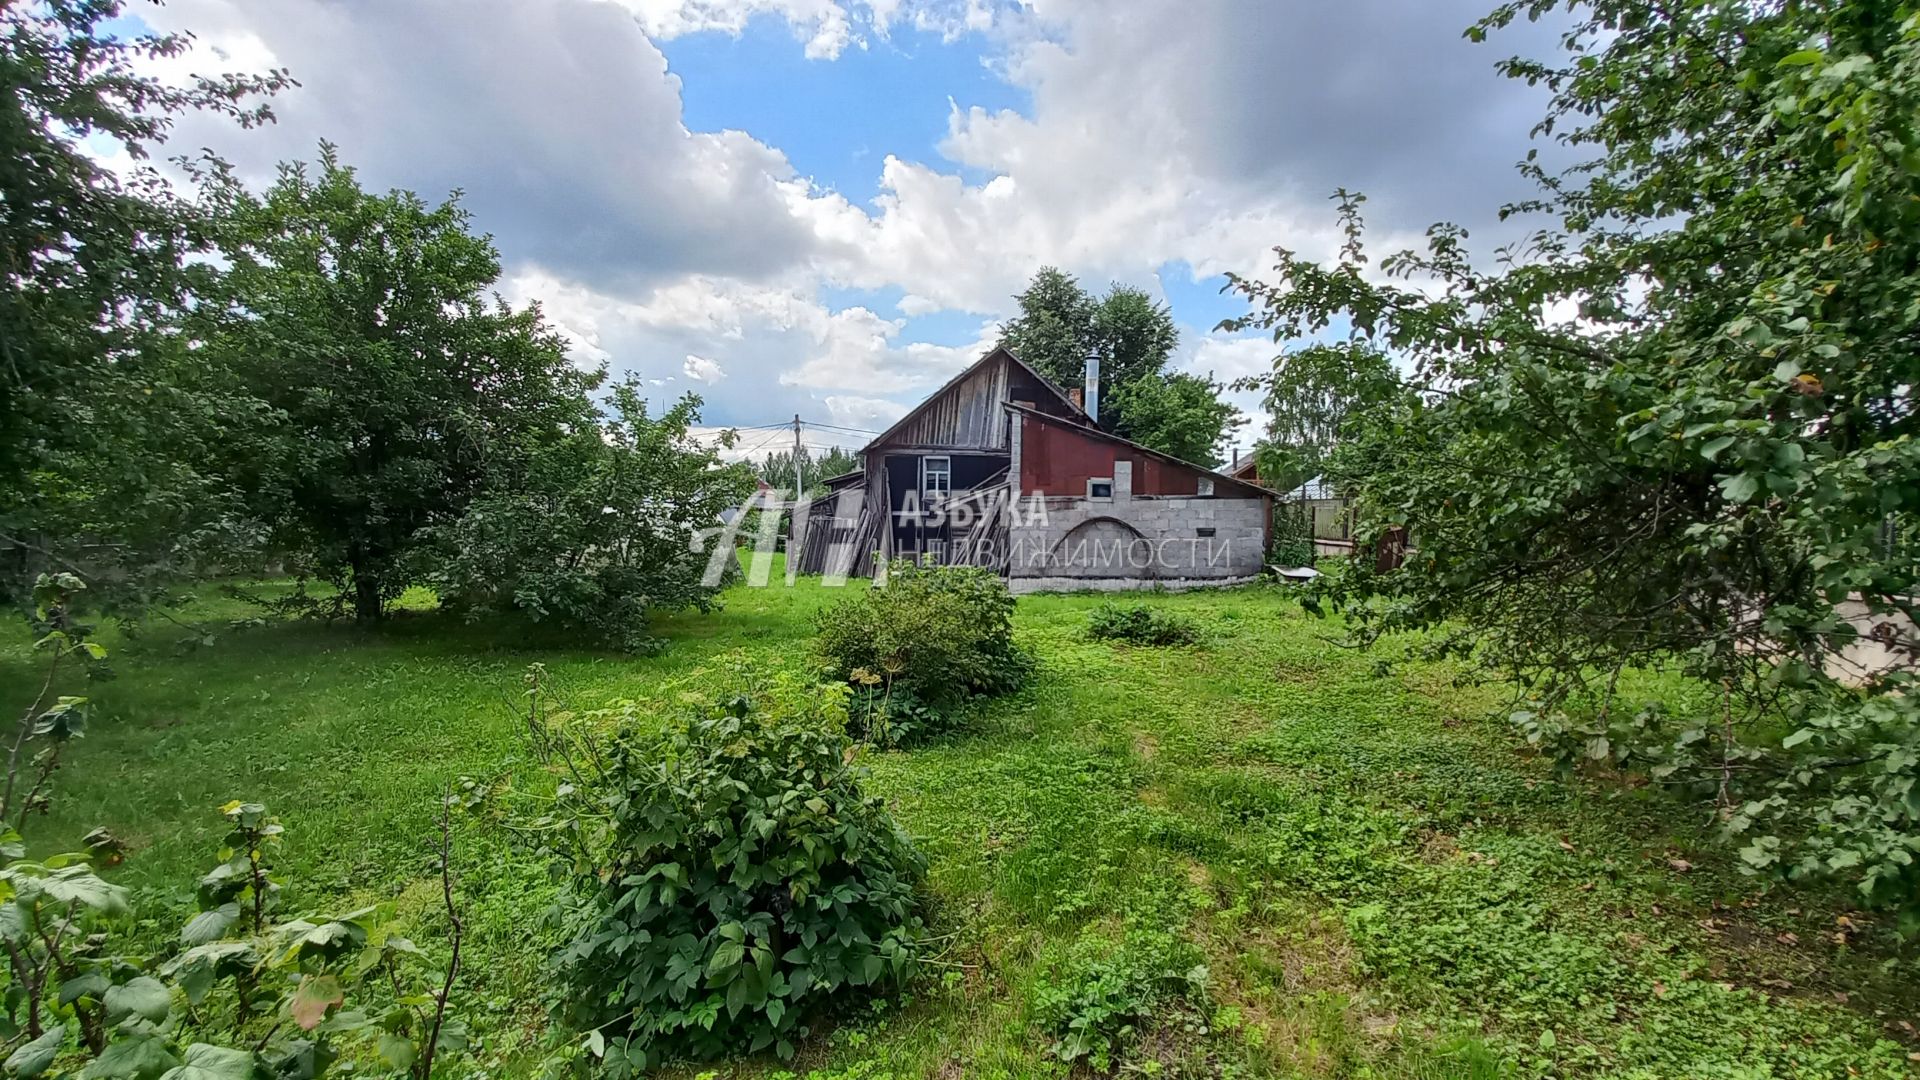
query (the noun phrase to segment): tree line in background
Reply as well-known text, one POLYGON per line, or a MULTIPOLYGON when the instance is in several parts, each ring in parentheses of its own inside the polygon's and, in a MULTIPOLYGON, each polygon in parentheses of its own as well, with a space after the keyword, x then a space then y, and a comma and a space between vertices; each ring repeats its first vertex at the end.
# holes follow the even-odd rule
POLYGON ((1219 449, 1244 420, 1238 409, 1219 396, 1225 388, 1210 377, 1168 370, 1180 336, 1169 310, 1141 290, 1115 283, 1103 297, 1095 298, 1070 275, 1052 266, 1041 269, 1016 299, 1020 312, 1004 326, 1001 343, 1019 358, 1066 389, 1084 387, 1089 355, 1100 357, 1099 424, 1108 431, 1177 458, 1212 468, 1220 463, 1219 449))
MULTIPOLYGON (((1425 247, 1368 264, 1358 195, 1337 196, 1348 243, 1331 266, 1278 249, 1277 282, 1233 279, 1253 310, 1227 329, 1269 328, 1277 342, 1306 341, 1344 322, 1348 340, 1285 352, 1259 383, 1276 415, 1262 469, 1295 476, 1318 467, 1358 501, 1362 544, 1409 527, 1418 551, 1391 573, 1362 558, 1330 569, 1319 598, 1343 609, 1363 639, 1406 631, 1519 687, 1515 723, 1565 764, 1602 762, 1701 801, 1755 873, 1851 877, 1869 901, 1896 906, 1920 930, 1920 698, 1914 691, 1920 508, 1920 303, 1920 15, 1892 0, 1783 3, 1593 1, 1574 10, 1558 58, 1507 60, 1504 72, 1550 91, 1553 105, 1537 131, 1558 138, 1580 164, 1550 173, 1532 153, 1523 165, 1539 193, 1501 216, 1542 224, 1489 261, 1470 259, 1464 229, 1435 225, 1425 247), (1650 699, 1631 672, 1675 666, 1709 687, 1707 702, 1650 699)), ((1558 2, 1508 2, 1468 33, 1478 40, 1518 19, 1568 18, 1558 2)))
MULTIPOLYGON (((850 450, 834 446, 818 456, 811 450, 803 446, 798 452, 803 494, 817 496, 826 490, 825 481, 863 468, 861 459, 850 450)), ((770 488, 782 493, 791 493, 794 488, 796 451, 780 450, 768 454, 754 463, 755 476, 770 488)))
POLYGON ((691 535, 753 486, 750 472, 692 438, 701 402, 693 395, 651 419, 637 387, 579 367, 536 304, 514 309, 493 292, 501 271, 498 252, 454 199, 432 205, 409 192, 369 193, 326 144, 313 164, 287 164, 266 191, 249 191, 219 159, 182 162, 198 189, 181 198, 147 165, 122 177, 82 150, 80 140, 100 136, 142 161, 181 111, 220 110, 247 126, 272 119, 266 100, 292 81, 286 73, 204 80, 183 92, 142 73, 143 61, 181 53, 182 37, 124 39, 103 30, 117 3, 6 7, 0 51, 0 385, 0 590, 21 601, 40 572, 78 571, 106 605, 132 612, 183 579, 282 562, 337 587, 336 604, 372 621, 409 585, 433 585, 454 606, 516 609, 628 647, 643 642, 647 611, 707 603, 691 535))

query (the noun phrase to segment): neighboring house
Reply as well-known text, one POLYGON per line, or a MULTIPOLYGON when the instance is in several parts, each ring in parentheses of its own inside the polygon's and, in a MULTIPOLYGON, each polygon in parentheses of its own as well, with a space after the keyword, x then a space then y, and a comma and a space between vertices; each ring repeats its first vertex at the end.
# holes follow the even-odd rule
POLYGON ((807 516, 798 569, 807 573, 866 574, 877 563, 899 558, 988 566, 1006 576, 1013 591, 1092 588, 1107 589, 1237 583, 1257 577, 1263 567, 1273 492, 1106 433, 1083 406, 1083 390, 1064 391, 1004 349, 996 349, 962 372, 863 449, 864 471, 834 478, 807 516))
POLYGON ((1257 451, 1250 451, 1243 456, 1235 449, 1233 456, 1233 460, 1225 471, 1230 477, 1254 484, 1262 484, 1257 467, 1257 451))
MULTIPOLYGON (((1315 476, 1289 489, 1272 488, 1281 512, 1303 515, 1318 555, 1344 555, 1352 553, 1353 501, 1340 495, 1323 476, 1315 476)), ((1259 477, 1256 451, 1242 456, 1237 455, 1225 472, 1241 481, 1270 487, 1259 477)))

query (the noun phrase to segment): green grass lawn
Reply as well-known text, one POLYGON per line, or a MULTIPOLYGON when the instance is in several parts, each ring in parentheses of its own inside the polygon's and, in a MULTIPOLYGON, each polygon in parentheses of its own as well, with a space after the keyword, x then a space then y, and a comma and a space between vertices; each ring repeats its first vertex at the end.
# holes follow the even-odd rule
MULTIPOLYGON (((1338 625, 1306 616, 1281 591, 1260 588, 1151 598, 1202 623, 1201 644, 1142 650, 1087 640, 1088 596, 1020 599, 1015 626, 1041 665, 1029 690, 978 708, 965 731, 910 752, 868 753, 871 781, 928 856, 938 959, 902 1002, 823 1017, 797 1062, 718 1062, 719 1075, 1014 1077, 1063 1074, 1033 1018, 1034 996, 1078 958, 1122 942, 1179 941, 1204 957, 1212 1025, 1185 1011, 1148 1024, 1121 1067, 1147 1075, 1308 1076, 1880 1077, 1909 1075, 1919 987, 1912 954, 1837 892, 1775 891, 1737 873, 1701 810, 1603 775, 1558 781, 1495 720, 1496 690, 1455 686, 1455 671, 1339 647, 1338 625)), ((118 679, 95 686, 96 722, 58 781, 51 817, 27 825, 35 849, 58 850, 103 824, 131 844, 117 879, 136 888, 147 935, 176 926, 222 832, 214 807, 234 797, 267 802, 283 819, 290 910, 323 910, 392 897, 429 943, 438 916, 433 857, 438 796, 453 777, 533 773, 519 740, 526 668, 541 663, 551 692, 590 708, 614 697, 667 702, 743 657, 759 667, 806 670, 813 617, 839 594, 806 581, 797 588, 732 589, 722 611, 664 619, 667 654, 644 659, 543 646, 539 630, 407 610, 376 632, 295 622, 227 628, 243 608, 211 599, 178 614, 214 630, 213 645, 185 648, 182 630, 159 623, 134 640, 106 634, 118 679)), ((542 866, 497 828, 474 822, 460 828, 455 855, 473 951, 459 1007, 483 1039, 480 1061, 496 1076, 533 1074, 547 1033, 540 997, 552 887, 542 866)), ((30 698, 31 658, 22 644, 0 658, 0 689, 14 701, 30 698)))

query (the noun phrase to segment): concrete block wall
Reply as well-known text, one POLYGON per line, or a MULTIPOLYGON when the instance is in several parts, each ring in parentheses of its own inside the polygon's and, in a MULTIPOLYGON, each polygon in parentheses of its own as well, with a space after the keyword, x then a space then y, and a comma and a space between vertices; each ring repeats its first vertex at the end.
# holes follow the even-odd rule
POLYGON ((1090 588, 1181 587, 1242 582, 1257 577, 1264 566, 1267 500, 1199 497, 1126 497, 1117 476, 1113 500, 1049 496, 1038 505, 1025 499, 1015 504, 1008 535, 1011 552, 1009 579, 1014 590, 1090 588), (1213 529, 1214 536, 1200 536, 1200 529, 1213 529))

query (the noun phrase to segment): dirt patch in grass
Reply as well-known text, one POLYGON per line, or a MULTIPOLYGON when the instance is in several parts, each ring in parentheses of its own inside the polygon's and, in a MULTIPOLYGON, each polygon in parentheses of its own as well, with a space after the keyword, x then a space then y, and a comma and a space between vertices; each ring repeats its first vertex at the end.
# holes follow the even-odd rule
POLYGON ((1135 731, 1133 737, 1132 748, 1134 756, 1142 762, 1151 763, 1159 756, 1159 740, 1153 734, 1143 731, 1135 731))
POLYGON ((1271 670, 1274 677, 1282 682, 1299 682, 1311 680, 1328 672, 1328 664, 1324 661, 1316 658, 1299 656, 1282 657, 1274 663, 1271 670))
POLYGON ((1452 835, 1434 830, 1423 830, 1419 850, 1421 858, 1428 863, 1437 864, 1449 861, 1460 856, 1461 850, 1457 841, 1452 835))

